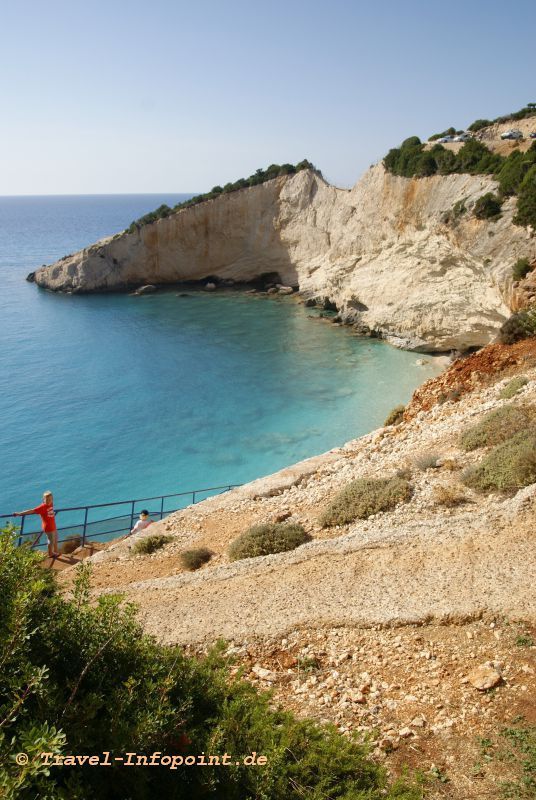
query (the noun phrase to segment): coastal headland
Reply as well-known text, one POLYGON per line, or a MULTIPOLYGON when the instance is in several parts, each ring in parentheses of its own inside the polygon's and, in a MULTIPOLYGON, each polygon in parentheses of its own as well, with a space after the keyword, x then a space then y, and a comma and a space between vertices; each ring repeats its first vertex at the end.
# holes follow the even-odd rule
MULTIPOLYGON (((33 273, 30 278, 45 289, 74 293, 132 290, 144 285, 160 286, 194 281, 214 287, 268 280, 298 289, 302 298, 336 309, 341 320, 353 324, 364 333, 381 336, 397 346, 425 352, 463 351, 488 344, 520 301, 511 269, 518 258, 536 259, 536 240, 530 227, 514 224, 518 198, 506 196, 497 215, 487 218, 472 212, 479 200, 498 190, 494 175, 460 173, 410 178, 391 173, 381 162, 368 170, 351 190, 331 186, 316 169, 306 169, 216 197, 106 238, 33 273)), ((500 141, 501 125, 482 131, 483 148, 503 152, 510 143, 500 141)))

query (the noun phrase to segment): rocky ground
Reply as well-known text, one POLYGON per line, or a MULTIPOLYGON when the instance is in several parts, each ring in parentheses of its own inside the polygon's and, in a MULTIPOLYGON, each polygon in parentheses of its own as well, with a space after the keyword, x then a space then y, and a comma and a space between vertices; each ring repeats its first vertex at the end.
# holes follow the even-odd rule
MULTIPOLYGON (((333 451, 167 517, 144 534, 166 533, 172 540, 152 556, 133 556, 134 537, 116 543, 92 558, 94 592, 120 591, 138 604, 146 629, 165 642, 180 643, 198 653, 223 636, 229 643, 228 652, 250 680, 274 691, 274 701, 303 715, 334 722, 347 735, 353 732, 372 739, 375 754, 397 773, 405 765, 423 770, 427 777, 428 797, 458 800, 531 796, 505 793, 499 782, 522 780, 526 724, 536 724, 536 689, 534 515, 536 508, 536 484, 512 496, 475 494, 460 483, 461 471, 481 458, 482 452, 465 453, 459 446, 459 433, 489 410, 505 405, 498 395, 512 374, 522 372, 529 381, 512 402, 536 405, 536 346, 531 341, 509 347, 494 345, 456 364, 417 391, 400 426, 383 428, 333 451), (338 490, 356 477, 389 477, 402 469, 414 488, 411 501, 387 512, 337 528, 321 528, 318 515, 338 490), (228 544, 252 523, 287 519, 302 524, 313 540, 292 552, 232 562, 227 557, 228 544), (191 546, 207 546, 214 554, 210 562, 195 573, 184 571, 179 554, 191 546), (445 491, 457 501, 444 505, 445 491)), ((68 587, 74 571, 66 569, 58 578, 68 587)))

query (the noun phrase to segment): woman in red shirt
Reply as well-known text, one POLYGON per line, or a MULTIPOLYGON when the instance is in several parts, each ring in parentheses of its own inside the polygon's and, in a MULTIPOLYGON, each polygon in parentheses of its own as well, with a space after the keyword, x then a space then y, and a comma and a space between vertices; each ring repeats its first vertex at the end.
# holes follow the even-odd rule
POLYGON ((40 514, 42 522, 42 529, 47 538, 48 544, 48 554, 49 558, 59 557, 57 537, 57 532, 55 520, 55 514, 53 506, 53 495, 49 490, 43 493, 43 503, 35 508, 19 512, 15 512, 12 516, 22 516, 34 514, 40 514))

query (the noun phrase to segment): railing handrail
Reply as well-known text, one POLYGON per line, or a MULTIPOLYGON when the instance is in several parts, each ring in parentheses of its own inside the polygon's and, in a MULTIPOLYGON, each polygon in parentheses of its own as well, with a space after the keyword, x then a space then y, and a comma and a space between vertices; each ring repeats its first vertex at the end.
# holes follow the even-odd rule
MULTIPOLYGON (((143 496, 143 497, 113 502, 89 504, 78 506, 55 509, 55 514, 68 511, 75 511, 96 508, 100 508, 137 503, 144 501, 159 500, 166 499, 170 497, 177 497, 203 493, 209 491, 215 491, 224 489, 228 490, 236 488, 242 484, 227 484, 220 486, 203 488, 149 497, 143 496)), ((0 514, 0 519, 13 517, 13 513, 9 514, 0 514)))
MULTIPOLYGON (((196 504, 196 496, 207 492, 228 491, 242 484, 227 484, 221 486, 209 487, 161 495, 124 500, 114 502, 100 503, 55 509, 55 514, 78 511, 84 512, 84 521, 58 529, 58 531, 74 527, 82 528, 82 544, 85 544, 86 539, 103 534, 99 533, 93 534, 87 532, 87 527, 125 517, 130 517, 130 529, 133 525, 136 505, 143 502, 160 501, 160 509, 149 513, 159 516, 160 520, 166 515, 182 509, 171 509, 164 512, 164 502, 167 498, 192 496, 192 504, 196 504), (131 507, 126 513, 114 517, 88 521, 88 516, 91 509, 109 508, 122 505, 131 507)), ((21 522, 20 529, 18 533, 18 545, 22 543, 23 537, 34 536, 41 536, 37 531, 24 532, 24 523, 27 515, 20 516, 21 522)), ((13 511, 11 514, 0 514, 0 519, 11 519, 14 515, 13 511)), ((111 531, 102 532, 108 534, 120 532, 125 529, 121 528, 111 531)), ((67 541, 75 537, 71 536, 61 541, 67 541)), ((36 545, 37 539, 32 546, 36 545)))

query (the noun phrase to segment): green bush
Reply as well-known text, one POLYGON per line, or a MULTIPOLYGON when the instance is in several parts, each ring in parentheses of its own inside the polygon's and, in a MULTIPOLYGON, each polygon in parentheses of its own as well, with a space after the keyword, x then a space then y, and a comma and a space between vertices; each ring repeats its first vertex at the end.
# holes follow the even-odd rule
POLYGON ((324 527, 347 524, 357 519, 364 519, 379 512, 390 510, 400 503, 407 502, 411 496, 411 487, 407 480, 397 477, 383 479, 369 478, 355 480, 338 493, 332 502, 325 510, 320 518, 320 524, 324 527))
POLYGON ((474 206, 473 212, 475 217, 480 220, 489 219, 496 219, 501 214, 501 201, 498 196, 490 192, 488 192, 477 199, 474 206))
POLYGON ((499 183, 500 192, 502 196, 506 196, 518 194, 523 181, 527 173, 536 162, 536 142, 533 143, 528 151, 522 152, 518 150, 511 152, 505 160, 495 176, 499 183))
POLYGON ((513 276, 514 280, 519 281, 523 279, 530 272, 532 268, 528 258, 519 258, 516 262, 512 269, 513 276))
POLYGON ((0 723, 0 794, 7 800, 42 798, 49 800, 149 800, 156 795, 171 800, 199 800, 209 798, 274 800, 278 798, 351 800, 418 800, 422 795, 416 786, 387 785, 385 770, 368 759, 365 748, 342 736, 332 727, 318 727, 309 721, 295 719, 291 714, 272 710, 269 694, 259 694, 250 684, 230 676, 220 648, 202 660, 186 656, 181 647, 165 647, 143 633, 132 606, 111 595, 90 600, 90 564, 80 565, 71 598, 58 593, 52 575, 39 567, 40 557, 25 546, 17 548, 12 530, 0 533, 0 578, 2 586, 0 613, 0 723), (268 758, 265 766, 230 765, 223 767, 191 766, 165 767, 127 766, 113 760, 131 752, 150 756, 157 751, 164 755, 229 754, 240 759, 253 751, 268 758), (44 767, 39 754, 100 754, 107 751, 111 753, 111 767, 44 767), (28 765, 17 765, 14 753, 28 753, 28 765))
POLYGON ((499 339, 502 344, 512 344, 522 339, 536 335, 536 308, 532 308, 523 311, 517 312, 509 317, 500 328, 499 339))
POLYGON ((438 139, 449 135, 453 136, 457 133, 459 132, 453 127, 451 127, 442 132, 434 134, 428 138, 428 141, 434 141, 438 139))
POLYGON ((483 128, 488 127, 495 123, 501 123, 518 120, 532 116, 536 114, 536 104, 532 103, 529 103, 519 111, 498 117, 493 120, 483 119, 479 119, 472 123, 468 128, 469 131, 475 132, 483 128))
POLYGON ((139 540, 134 545, 132 549, 133 554, 139 555, 142 554, 151 554, 160 549, 172 540, 172 536, 161 534, 155 534, 139 540))
POLYGON ((488 447, 497 445, 505 441, 529 425, 534 416, 530 409, 526 410, 512 405, 507 405, 486 414, 479 422, 463 431, 460 437, 460 445, 466 451, 471 451, 481 447, 488 447))
POLYGON ((199 569, 204 564, 208 562, 212 557, 212 552, 206 548, 202 547, 203 548, 197 548, 184 551, 180 554, 180 559, 182 564, 185 569, 192 571, 199 569))
MULTIPOLYGON (((536 141, 525 154, 518 150, 511 153, 506 157, 491 152, 485 144, 475 139, 468 139, 456 154, 439 144, 434 144, 428 151, 417 136, 405 140, 400 147, 391 149, 383 160, 386 170, 396 175, 407 177, 427 177, 435 174, 446 175, 455 173, 482 174, 494 175, 499 183, 500 198, 490 195, 496 203, 487 202, 481 207, 482 218, 493 218, 499 214, 501 198, 511 195, 518 195, 518 210, 514 222, 519 225, 532 225, 536 228, 536 141)), ((536 109, 529 104, 525 108, 506 117, 497 118, 494 122, 519 119, 536 114, 536 109)), ((474 132, 493 123, 488 120, 476 120, 468 129, 474 132)), ((428 140, 432 141, 455 130, 451 128, 441 134, 435 134, 428 140)), ((446 222, 454 221, 447 212, 446 222)))
POLYGON ((469 487, 481 492, 500 491, 504 492, 520 489, 536 481, 536 432, 532 429, 521 431, 511 438, 495 447, 478 465, 468 468, 462 476, 463 482, 469 487))
POLYGON ((387 417, 384 422, 384 426, 392 426, 400 424, 403 420, 404 410, 405 412, 405 406, 401 404, 394 407, 389 413, 387 417))
POLYGON ((527 172, 519 188, 517 204, 517 213, 513 220, 515 224, 525 226, 530 225, 536 229, 536 163, 527 172))
POLYGON ((528 383, 528 379, 522 375, 515 376, 500 392, 498 397, 501 399, 510 399, 520 392, 520 390, 528 383))
POLYGON ((232 561, 289 551, 309 541, 311 537, 307 534, 301 525, 292 523, 266 523, 252 526, 231 543, 228 549, 229 556, 232 561))
POLYGON ((484 128, 489 126, 493 124, 492 120, 484 119, 478 119, 472 123, 468 126, 467 130, 475 133, 484 128))

